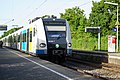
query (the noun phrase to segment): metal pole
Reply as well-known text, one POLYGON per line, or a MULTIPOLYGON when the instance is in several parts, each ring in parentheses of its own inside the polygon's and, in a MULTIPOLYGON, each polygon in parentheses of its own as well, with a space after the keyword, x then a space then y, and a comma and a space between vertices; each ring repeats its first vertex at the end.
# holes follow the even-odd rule
POLYGON ((100 50, 100 27, 97 28, 99 28, 98 37, 98 50, 100 50))
POLYGON ((118 21, 118 4, 117 6, 117 23, 118 21))
POLYGON ((119 24, 118 17, 118 3, 106 2, 103 3, 108 4, 109 4, 117 6, 117 23, 116 21, 117 25, 116 27, 117 29, 117 39, 116 48, 116 52, 118 52, 118 25, 119 27, 118 22, 119 24))
MULTIPOLYGON (((116 48, 116 52, 118 52, 118 24, 117 26, 117 43, 116 48)), ((118 22, 118 4, 117 6, 117 24, 118 22)))

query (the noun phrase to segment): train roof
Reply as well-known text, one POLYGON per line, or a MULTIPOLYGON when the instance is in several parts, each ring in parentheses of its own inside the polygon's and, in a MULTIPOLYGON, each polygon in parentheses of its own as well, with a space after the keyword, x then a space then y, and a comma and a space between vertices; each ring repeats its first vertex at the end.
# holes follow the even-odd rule
POLYGON ((43 21, 63 21, 64 23, 65 19, 59 18, 58 18, 42 18, 43 21))
POLYGON ((38 19, 42 19, 44 21, 58 21, 65 22, 65 19, 59 18, 45 18, 37 17, 33 19, 29 22, 30 24, 38 20, 38 19))

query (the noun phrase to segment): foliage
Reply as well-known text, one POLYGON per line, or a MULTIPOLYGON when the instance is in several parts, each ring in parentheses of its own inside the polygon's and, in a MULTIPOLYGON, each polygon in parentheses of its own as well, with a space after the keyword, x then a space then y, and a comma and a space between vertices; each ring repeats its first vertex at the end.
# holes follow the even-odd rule
POLYGON ((0 38, 0 39, 16 31, 22 28, 23 27, 18 27, 20 28, 13 28, 5 32, 4 33, 0 38))
MULTIPOLYGON (((101 0, 100 2, 94 2, 93 0, 92 4, 93 3, 92 11, 88 20, 88 21, 87 25, 96 27, 99 26, 100 26, 101 30, 101 50, 107 50, 107 47, 108 35, 116 35, 116 32, 113 32, 112 29, 113 28, 117 27, 115 25, 115 24, 117 20, 117 6, 112 5, 103 3, 105 2, 105 0, 101 0)), ((106 0, 107 3, 108 2, 116 3, 120 4, 120 2, 117 0, 106 0)), ((119 6, 120 8, 120 5, 119 6)))
POLYGON ((84 29, 86 22, 86 18, 84 14, 84 10, 82 10, 78 7, 73 7, 72 9, 68 8, 70 9, 66 9, 66 13, 60 13, 62 19, 63 18, 64 18, 68 20, 70 25, 71 25, 71 31, 73 31, 73 32, 77 30, 79 26, 81 29, 84 29))
MULTIPOLYGON (((88 23, 89 26, 96 26, 94 27, 100 26, 101 28, 101 33, 103 36, 108 34, 109 33, 115 35, 115 33, 110 32, 113 30, 111 29, 115 27, 115 25, 117 18, 117 6, 112 5, 108 4, 106 4, 105 5, 104 0, 99 1, 101 2, 94 2, 93 0, 93 4, 92 11, 89 18, 88 23)), ((116 0, 107 0, 108 2, 119 3, 120 3, 120 2, 119 2, 116 0)))
POLYGON ((42 16, 42 18, 57 18, 57 16, 53 15, 46 15, 42 16))
MULTIPOLYGON (((114 29, 117 18, 117 6, 112 5, 103 3, 106 1, 109 2, 116 3, 120 4, 120 0, 102 0, 99 2, 94 2, 93 0, 92 5, 93 3, 92 12, 91 11, 90 15, 89 19, 86 18, 84 12, 84 10, 82 10, 78 7, 77 6, 72 8, 69 8, 65 10, 65 13, 60 13, 60 17, 63 18, 67 19, 68 23, 69 22, 72 35, 72 45, 74 49, 87 50, 97 50, 98 43, 97 42, 98 38, 96 37, 98 37, 96 33, 85 33, 85 27, 87 26, 92 27, 96 27, 100 26, 101 32, 101 50, 107 50, 108 40, 108 35, 116 35, 116 32, 113 32, 112 29, 113 27, 114 29)), ((43 16, 43 18, 47 17, 49 18, 53 17, 51 18, 56 18, 56 16, 52 15, 53 16, 48 15, 44 15, 46 16, 43 16)), ((5 32, 5 34, 1 37, 3 37, 14 31, 15 30, 11 30, 7 32, 5 32)), ((120 6, 119 4, 119 9, 120 7, 120 6)), ((120 11, 118 12, 120 13, 120 11)), ((120 14, 119 15, 120 18, 120 14)))
POLYGON ((82 10, 78 7, 73 7, 71 10, 70 8, 65 10, 65 13, 60 13, 62 19, 63 18, 67 19, 68 23, 69 21, 71 31, 72 33, 72 38, 76 38, 75 39, 79 36, 78 34, 80 33, 78 32, 84 32, 84 29, 86 25, 87 20, 84 14, 84 10, 82 10), (78 35, 78 36, 77 36, 77 35, 78 35))
MULTIPOLYGON (((73 47, 74 49, 89 50, 97 50, 97 44, 98 46, 97 40, 97 36, 98 38, 97 34, 93 33, 85 33, 84 30, 86 26, 92 27, 96 27, 100 26, 101 30, 101 50, 107 50, 108 36, 109 35, 116 35, 116 32, 113 32, 112 29, 113 27, 114 29, 117 18, 117 6, 112 5, 108 4, 106 4, 105 5, 104 0, 99 1, 101 2, 94 2, 93 0, 92 4, 93 2, 92 13, 91 11, 90 16, 88 20, 86 18, 84 14, 84 10, 82 10, 78 7, 74 7, 70 9, 70 8, 65 10, 65 13, 60 13, 61 17, 62 18, 63 18, 67 19, 69 23, 71 28, 72 36, 73 47)), ((117 0, 106 0, 107 2, 111 2, 120 4, 120 2, 117 0)))

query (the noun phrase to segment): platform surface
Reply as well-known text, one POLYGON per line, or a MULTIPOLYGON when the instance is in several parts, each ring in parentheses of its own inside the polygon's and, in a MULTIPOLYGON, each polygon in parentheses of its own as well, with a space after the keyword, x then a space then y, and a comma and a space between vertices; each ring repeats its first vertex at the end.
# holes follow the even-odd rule
POLYGON ((0 79, 3 80, 100 80, 100 79, 93 77, 89 75, 83 74, 67 68, 50 62, 45 60, 43 60, 37 57, 33 57, 33 56, 22 53, 18 51, 13 50, 5 48, 0 48, 0 79))

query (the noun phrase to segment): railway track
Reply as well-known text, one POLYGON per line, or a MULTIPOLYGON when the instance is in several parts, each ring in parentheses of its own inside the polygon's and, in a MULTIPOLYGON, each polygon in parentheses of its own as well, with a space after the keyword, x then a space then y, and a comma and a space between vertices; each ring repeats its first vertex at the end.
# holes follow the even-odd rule
POLYGON ((98 63, 93 63, 85 61, 83 61, 75 59, 69 57, 68 59, 67 57, 67 61, 61 65, 72 69, 73 69, 84 74, 84 73, 87 74, 92 75, 92 76, 106 80, 120 80, 120 65, 110 64, 106 63, 96 64, 98 63))

